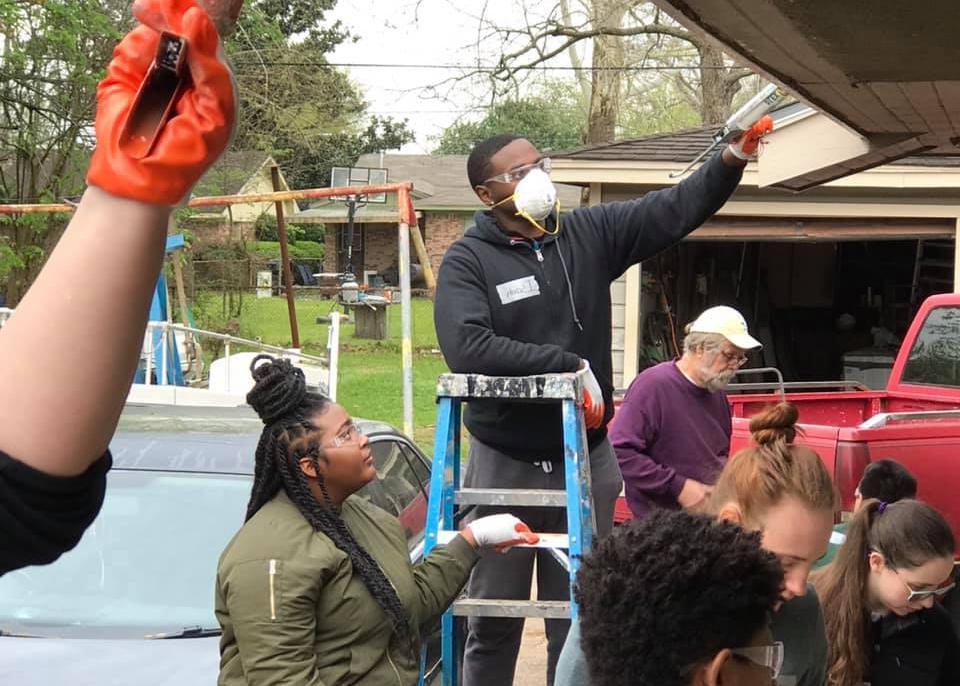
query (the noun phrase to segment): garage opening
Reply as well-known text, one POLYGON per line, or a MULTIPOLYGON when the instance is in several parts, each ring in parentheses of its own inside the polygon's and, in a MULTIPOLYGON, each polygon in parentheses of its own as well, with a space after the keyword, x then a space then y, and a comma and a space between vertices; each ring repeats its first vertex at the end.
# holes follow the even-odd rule
MULTIPOLYGON (((954 227, 946 222, 912 222, 908 224, 875 224, 866 238, 864 222, 806 222, 797 237, 776 232, 784 226, 759 221, 715 220, 675 247, 643 263, 640 369, 672 357, 682 344, 683 327, 705 308, 719 304, 732 305, 743 313, 754 336, 764 343, 763 351, 752 354, 749 366, 777 366, 788 381, 854 380, 876 389, 884 386, 899 345, 919 304, 930 294, 953 291, 954 227)), ((796 234, 799 223, 789 222, 788 230, 796 234)))

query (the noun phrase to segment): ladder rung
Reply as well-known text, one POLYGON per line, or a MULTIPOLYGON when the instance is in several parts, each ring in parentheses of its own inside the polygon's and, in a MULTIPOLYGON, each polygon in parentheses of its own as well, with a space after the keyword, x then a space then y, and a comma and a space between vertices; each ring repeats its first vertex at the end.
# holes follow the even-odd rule
POLYGON ((952 260, 947 260, 929 259, 925 258, 920 262, 921 266, 940 268, 947 268, 951 269, 955 266, 952 260))
MULTIPOLYGON (((533 545, 521 544, 514 547, 533 548, 542 548, 569 549, 569 536, 565 533, 543 533, 537 532, 540 539, 538 543, 533 545)), ((442 530, 438 532, 437 544, 446 545, 460 533, 456 531, 442 530)))
POLYGON ((548 507, 565 507, 567 503, 566 492, 562 490, 552 489, 483 489, 465 488, 455 492, 454 497, 454 502, 463 505, 531 506, 548 507))
POLYGON ((453 614, 459 616, 508 617, 566 618, 570 618, 570 603, 566 601, 512 600, 484 599, 463 599, 455 602, 452 606, 453 614))

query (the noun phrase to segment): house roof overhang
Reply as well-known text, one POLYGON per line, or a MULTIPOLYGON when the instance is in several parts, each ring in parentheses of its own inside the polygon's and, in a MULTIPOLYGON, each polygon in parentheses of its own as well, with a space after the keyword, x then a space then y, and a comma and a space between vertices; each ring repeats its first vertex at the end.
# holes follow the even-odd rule
MULTIPOLYGON (((804 128, 817 130, 820 138, 806 138, 804 154, 786 167, 774 168, 783 159, 772 155, 759 163, 772 171, 765 172, 764 183, 796 192, 918 153, 957 155, 960 138, 960 45, 956 38, 956 26, 960 25, 960 3, 929 0, 909 4, 898 0, 872 0, 867 12, 862 3, 818 0, 654 0, 657 4, 686 26, 715 40, 722 48, 824 114, 804 128)), ((771 136, 772 145, 780 136, 776 131, 771 136)))

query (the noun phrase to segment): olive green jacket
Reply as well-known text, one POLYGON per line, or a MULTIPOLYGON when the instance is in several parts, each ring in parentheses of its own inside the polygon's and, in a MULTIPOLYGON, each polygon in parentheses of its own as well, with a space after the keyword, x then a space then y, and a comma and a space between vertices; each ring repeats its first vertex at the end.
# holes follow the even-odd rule
MULTIPOLYGON (((327 536, 314 530, 282 490, 240 529, 221 555, 216 582, 216 614, 222 628, 219 686, 345 686, 349 684, 411 686, 417 682, 420 658, 395 637, 385 614, 353 569, 350 559, 327 536)), ((406 539, 397 519, 354 495, 343 503, 341 517, 359 544, 372 555, 391 582, 411 620, 412 630, 419 646, 419 632, 438 617, 458 595, 479 555, 461 536, 447 546, 435 548, 416 568, 410 564, 406 539)))

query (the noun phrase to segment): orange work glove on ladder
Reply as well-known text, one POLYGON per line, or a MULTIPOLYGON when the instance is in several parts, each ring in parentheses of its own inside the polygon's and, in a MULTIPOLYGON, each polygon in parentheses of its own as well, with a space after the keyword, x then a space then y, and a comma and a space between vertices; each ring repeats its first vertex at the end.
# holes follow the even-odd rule
POLYGON ((218 34, 206 12, 193 0, 138 0, 134 6, 134 16, 142 23, 124 38, 115 50, 105 78, 98 86, 95 126, 97 143, 87 174, 87 183, 114 195, 152 204, 175 205, 183 201, 206 170, 219 158, 231 139, 236 115, 236 92, 231 72, 224 62, 218 34), (153 64, 161 38, 161 30, 186 39, 185 64, 189 74, 169 119, 160 131, 148 154, 139 158, 130 155, 121 144, 124 127, 140 88, 153 64))

